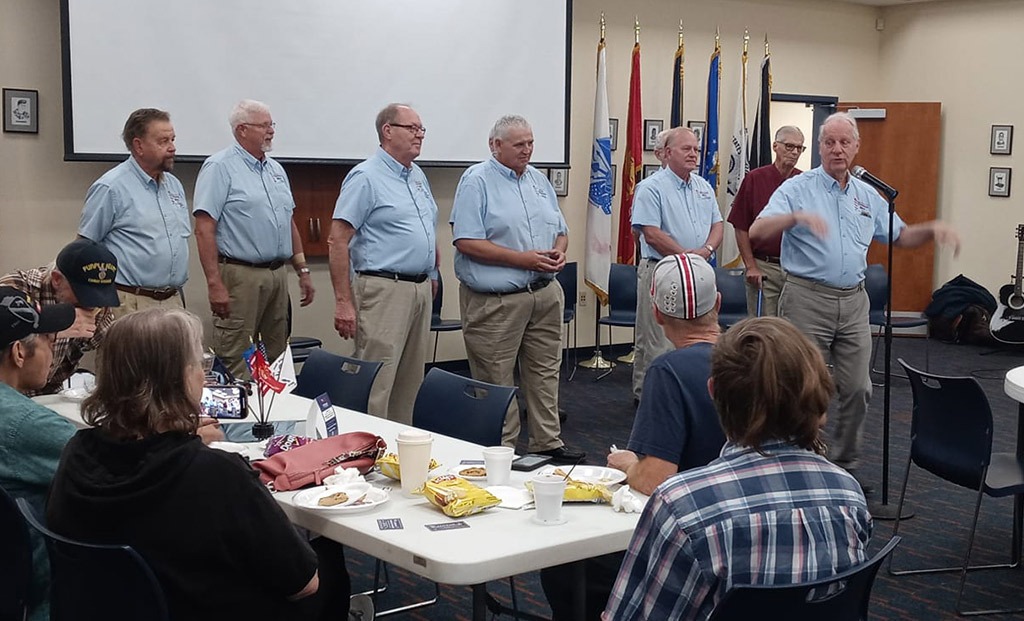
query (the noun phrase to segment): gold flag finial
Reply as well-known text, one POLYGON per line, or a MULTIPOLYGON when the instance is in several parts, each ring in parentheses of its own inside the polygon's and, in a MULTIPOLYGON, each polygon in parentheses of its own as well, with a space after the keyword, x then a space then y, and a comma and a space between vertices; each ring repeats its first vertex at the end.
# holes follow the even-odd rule
POLYGON ((606 26, 605 13, 602 11, 600 15, 600 38, 601 42, 604 42, 606 33, 606 26))
POLYGON ((684 44, 683 21, 682 19, 679 20, 678 37, 678 46, 681 48, 684 44))
POLYGON ((640 28, 640 24, 637 16, 635 16, 634 28, 635 36, 635 44, 639 44, 640 28))
POLYGON ((769 45, 768 36, 766 32, 764 39, 764 50, 765 56, 769 56, 769 45))
POLYGON ((715 44, 716 48, 720 47, 720 30, 718 26, 716 26, 715 44))
POLYGON ((748 52, 748 48, 750 39, 749 35, 749 31, 745 28, 744 32, 743 47, 743 53, 745 56, 748 52))

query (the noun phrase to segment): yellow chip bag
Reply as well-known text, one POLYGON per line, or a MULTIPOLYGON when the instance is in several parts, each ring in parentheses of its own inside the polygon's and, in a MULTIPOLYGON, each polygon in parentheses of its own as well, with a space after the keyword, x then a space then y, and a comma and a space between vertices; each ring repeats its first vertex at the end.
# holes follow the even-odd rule
POLYGON ((423 486, 416 491, 423 495, 433 504, 438 507, 447 515, 451 517, 462 517, 478 513, 488 508, 500 504, 501 500, 489 492, 460 477, 453 475, 441 475, 427 480, 423 486))
MULTIPOLYGON (((577 502, 610 503, 612 498, 612 494, 606 485, 575 480, 570 478, 566 481, 566 486, 563 498, 565 502, 577 502)), ((524 484, 532 493, 532 481, 528 481, 524 484)), ((554 474, 559 474, 557 469, 554 474)))
MULTIPOLYGON (((382 474, 394 480, 400 480, 400 472, 399 459, 397 453, 387 453, 376 460, 376 465, 382 474)), ((429 470, 433 470, 439 467, 440 464, 435 460, 431 458, 429 466, 429 470)))

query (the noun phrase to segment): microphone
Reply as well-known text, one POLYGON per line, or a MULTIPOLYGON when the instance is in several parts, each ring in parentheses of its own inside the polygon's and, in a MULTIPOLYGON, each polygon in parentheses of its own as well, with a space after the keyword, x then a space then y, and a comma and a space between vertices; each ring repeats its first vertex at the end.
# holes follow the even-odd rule
POLYGON ((851 170, 852 175, 870 185, 881 192, 891 201, 895 199, 899 192, 895 189, 880 179, 869 172, 861 166, 854 166, 851 170))

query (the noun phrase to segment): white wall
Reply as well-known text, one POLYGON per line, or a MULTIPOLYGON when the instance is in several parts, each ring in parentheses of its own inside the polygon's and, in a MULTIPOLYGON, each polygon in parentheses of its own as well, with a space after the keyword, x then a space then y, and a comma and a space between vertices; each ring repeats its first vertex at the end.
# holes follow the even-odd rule
MULTIPOLYGON (((723 55, 721 144, 730 135, 735 103, 743 28, 751 29, 750 70, 754 93, 765 30, 770 36, 776 92, 834 95, 844 99, 879 99, 885 97, 890 81, 879 79, 881 48, 925 81, 923 65, 908 58, 912 46, 882 43, 895 32, 916 29, 899 22, 913 23, 917 14, 911 7, 892 12, 885 34, 874 29, 878 9, 819 0, 724 0, 683 5, 669 0, 641 0, 631 3, 578 0, 574 1, 570 195, 561 202, 571 229, 569 259, 582 261, 590 158, 595 56, 600 12, 606 10, 610 109, 612 116, 620 118, 620 145, 623 137, 634 14, 641 20, 644 117, 665 119, 669 117, 670 75, 679 18, 685 19, 686 51, 685 119, 703 119, 708 59, 713 46, 715 27, 721 28, 723 55)), ((110 165, 63 162, 59 13, 57 0, 2 0, 0 8, 0 84, 4 87, 40 90, 40 134, 31 135, 0 134, 0 272, 45 263, 74 235, 86 188, 110 165)), ((320 337, 332 351, 350 351, 332 331, 333 301, 325 263, 311 263, 318 294, 313 306, 296 313, 296 333, 320 337)), ((438 169, 427 171, 441 211, 439 220, 446 224, 460 171, 438 169)), ((448 226, 439 225, 442 265, 448 285, 445 298, 446 316, 455 316, 458 307, 448 226)), ((193 252, 192 278, 185 290, 191 308, 207 318, 205 283, 193 252)), ((587 292, 588 306, 579 309, 581 344, 593 343, 594 297, 587 292)), ((442 335, 441 359, 465 357, 458 333, 442 335)), ((198 167, 181 164, 175 170, 190 194, 198 167)), ((957 93, 901 92, 900 98, 929 100, 953 98, 957 93)), ((969 133, 975 141, 987 143, 987 120, 977 122, 981 130, 956 134, 960 145, 969 133)), ((629 341, 631 334, 624 330, 615 334, 616 342, 629 341)), ((986 74, 988 67, 980 63, 970 71, 986 74)), ((621 166, 622 148, 613 154, 613 161, 621 166)), ((950 183, 948 177, 943 184, 944 207, 950 183)), ((125 88, 131 88, 130 76, 125 76, 125 88)), ((946 27, 938 19, 934 28, 946 27)), ((1010 7, 1006 1, 992 4, 1010 7)))

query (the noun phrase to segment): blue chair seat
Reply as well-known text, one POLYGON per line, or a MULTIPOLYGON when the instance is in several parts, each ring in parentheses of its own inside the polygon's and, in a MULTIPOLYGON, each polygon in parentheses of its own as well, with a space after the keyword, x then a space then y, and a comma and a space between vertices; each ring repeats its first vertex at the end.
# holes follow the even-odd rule
POLYGON ((365 361, 331 353, 321 349, 313 349, 298 376, 294 393, 299 396, 314 399, 321 394, 327 393, 333 405, 365 413, 368 408, 368 402, 374 381, 382 366, 380 361, 365 361))
POLYGON ((745 277, 741 271, 724 268, 716 267, 715 271, 717 288, 721 296, 721 303, 718 320, 721 328, 726 329, 748 317, 748 311, 746 297, 745 277))

